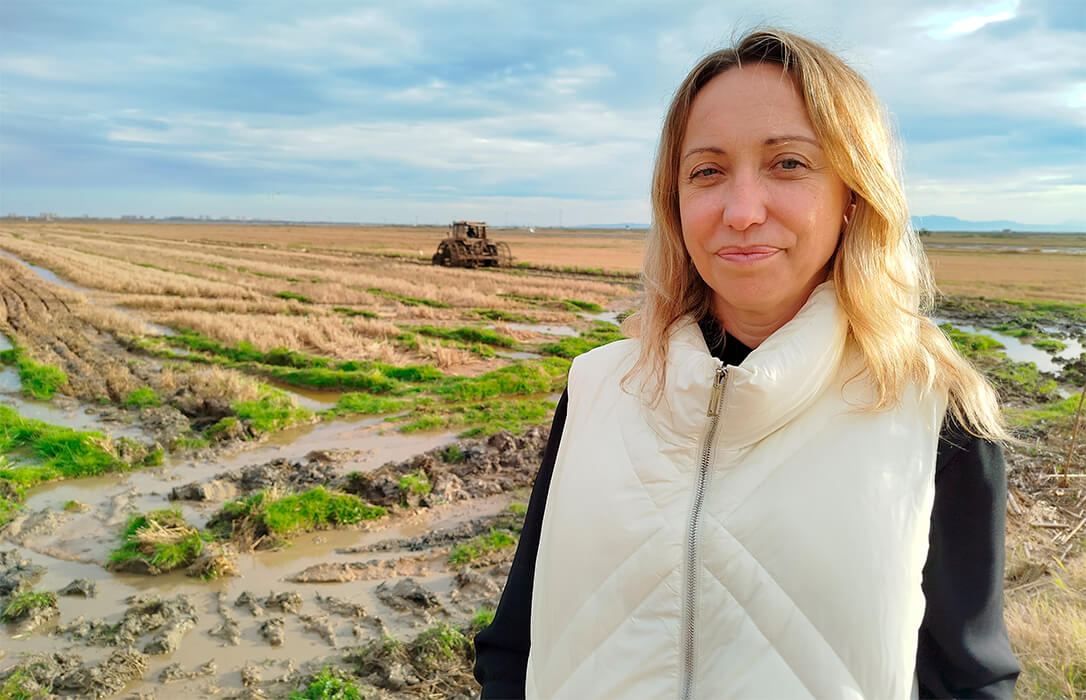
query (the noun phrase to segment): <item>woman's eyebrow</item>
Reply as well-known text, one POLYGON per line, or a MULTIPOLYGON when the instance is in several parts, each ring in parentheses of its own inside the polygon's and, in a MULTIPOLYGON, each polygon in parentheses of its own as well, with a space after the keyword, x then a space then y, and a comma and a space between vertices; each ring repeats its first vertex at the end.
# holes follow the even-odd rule
POLYGON ((802 135, 791 135, 789 136, 772 137, 764 140, 764 145, 769 146, 774 146, 793 141, 800 141, 808 143, 820 148, 819 142, 814 138, 802 135))
MULTIPOLYGON (((788 135, 767 138, 762 144, 766 146, 776 146, 795 141, 805 142, 815 146, 821 148, 820 144, 815 138, 803 135, 788 135)), ((682 155, 681 160, 685 160, 691 156, 704 153, 710 153, 716 155, 726 155, 727 152, 721 148, 713 146, 706 146, 692 148, 682 155)))
POLYGON ((698 147, 690 149, 682 156, 681 160, 685 160, 693 155, 704 153, 710 153, 718 155, 722 155, 727 154, 725 150, 718 147, 708 146, 704 147, 698 147))

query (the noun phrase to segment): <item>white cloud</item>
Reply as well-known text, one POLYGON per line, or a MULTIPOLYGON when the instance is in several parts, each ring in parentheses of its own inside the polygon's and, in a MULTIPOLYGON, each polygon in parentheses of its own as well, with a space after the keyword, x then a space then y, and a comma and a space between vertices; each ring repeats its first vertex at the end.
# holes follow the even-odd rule
POLYGON ((930 13, 919 21, 918 25, 925 28, 928 36, 940 39, 949 39, 960 35, 972 33, 991 23, 1009 20, 1016 16, 1020 0, 1001 0, 997 2, 988 4, 974 10, 960 10, 956 9, 940 10, 930 13))

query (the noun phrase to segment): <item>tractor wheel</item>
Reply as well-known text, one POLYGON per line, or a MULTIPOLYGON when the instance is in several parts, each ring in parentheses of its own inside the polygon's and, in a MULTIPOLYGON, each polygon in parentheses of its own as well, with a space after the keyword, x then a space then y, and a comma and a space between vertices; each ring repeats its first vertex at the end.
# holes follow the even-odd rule
POLYGON ((464 266, 464 257, 462 254, 461 246, 454 241, 445 246, 446 256, 446 260, 445 264, 454 267, 460 267, 464 266))

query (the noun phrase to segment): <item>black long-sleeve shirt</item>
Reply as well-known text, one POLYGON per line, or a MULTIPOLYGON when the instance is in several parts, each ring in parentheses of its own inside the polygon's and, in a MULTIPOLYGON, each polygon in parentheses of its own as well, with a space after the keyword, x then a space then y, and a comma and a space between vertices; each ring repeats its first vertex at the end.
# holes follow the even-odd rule
MULTIPOLYGON (((921 698, 1012 698, 1019 667, 1009 645, 1002 613, 1006 485, 1002 453, 996 444, 974 437, 948 420, 941 431, 936 464, 935 491, 928 558, 922 575, 926 609, 919 633, 917 669, 921 698)), ((529 502, 521 537, 493 623, 476 636, 475 678, 482 684, 482 699, 523 698, 530 643, 530 618, 535 564, 548 491, 566 417, 567 396, 564 392, 556 409, 550 436, 529 502)), ((732 337, 725 338, 711 321, 700 324, 711 353, 726 364, 739 365, 751 351, 732 337)))

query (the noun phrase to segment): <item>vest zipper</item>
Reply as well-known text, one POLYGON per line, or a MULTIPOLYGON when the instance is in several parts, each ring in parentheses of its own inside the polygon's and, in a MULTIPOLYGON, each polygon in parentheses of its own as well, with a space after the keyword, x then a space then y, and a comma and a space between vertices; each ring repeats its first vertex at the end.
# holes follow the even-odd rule
POLYGON ((710 474, 711 450, 719 423, 721 402, 723 397, 727 372, 726 366, 722 364, 716 371, 706 415, 709 419, 701 447, 699 464, 694 484, 694 490, 686 538, 685 574, 682 625, 680 641, 681 646, 680 653, 681 657, 680 700, 690 700, 693 696, 696 660, 695 653, 697 602, 697 589, 700 522, 710 474))

